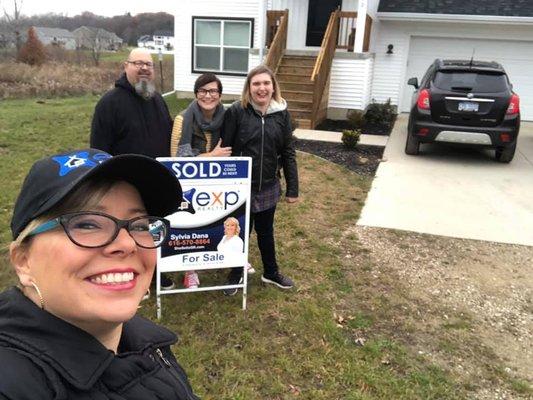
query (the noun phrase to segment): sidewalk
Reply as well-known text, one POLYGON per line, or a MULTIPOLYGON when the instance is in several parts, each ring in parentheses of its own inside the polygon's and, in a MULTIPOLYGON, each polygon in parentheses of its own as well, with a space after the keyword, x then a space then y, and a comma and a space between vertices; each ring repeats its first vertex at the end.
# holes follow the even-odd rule
MULTIPOLYGON (((294 136, 299 139, 308 140, 312 140, 341 143, 342 133, 336 132, 316 130, 303 129, 297 128, 294 132, 294 136)), ((371 135, 361 134, 360 140, 358 144, 363 145, 378 146, 385 147, 390 136, 375 135, 371 135)))

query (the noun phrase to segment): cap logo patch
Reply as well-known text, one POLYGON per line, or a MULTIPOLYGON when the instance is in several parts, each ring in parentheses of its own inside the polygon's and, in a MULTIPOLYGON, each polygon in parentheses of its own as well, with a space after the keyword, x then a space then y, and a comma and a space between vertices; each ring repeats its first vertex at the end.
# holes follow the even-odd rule
POLYGON ((111 158, 111 156, 105 153, 97 153, 90 156, 88 152, 80 152, 78 153, 72 153, 60 156, 52 157, 53 160, 59 164, 60 168, 59 172, 59 176, 64 176, 80 167, 84 167, 91 168, 101 163, 107 159, 111 158))

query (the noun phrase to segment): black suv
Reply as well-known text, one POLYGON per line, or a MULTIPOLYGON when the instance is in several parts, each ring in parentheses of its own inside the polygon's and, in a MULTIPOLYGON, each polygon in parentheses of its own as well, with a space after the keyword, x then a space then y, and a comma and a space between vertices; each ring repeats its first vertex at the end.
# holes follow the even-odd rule
POLYGON ((409 79, 408 83, 417 89, 413 95, 409 120, 405 154, 418 155, 420 143, 442 142, 486 146, 495 149, 496 161, 509 163, 514 157, 520 125, 519 96, 512 91, 512 86, 502 66, 495 62, 486 62, 467 60, 444 60, 436 59, 428 69, 419 85, 417 77, 409 79))

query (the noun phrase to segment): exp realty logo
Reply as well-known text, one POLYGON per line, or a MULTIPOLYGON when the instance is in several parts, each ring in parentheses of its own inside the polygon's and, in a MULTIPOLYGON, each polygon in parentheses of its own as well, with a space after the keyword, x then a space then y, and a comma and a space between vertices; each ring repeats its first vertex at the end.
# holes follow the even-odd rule
MULTIPOLYGON (((219 190, 203 189, 199 190, 193 188, 184 192, 182 201, 178 211, 187 212, 194 215, 197 211, 224 211, 233 206, 238 204, 240 198, 239 191, 231 190, 219 190)), ((220 163, 192 160, 185 162, 173 162, 170 168, 178 179, 185 181, 191 179, 214 179, 221 178, 223 174, 223 169, 220 163)))
POLYGON ((226 210, 230 207, 239 203, 239 193, 236 191, 221 191, 217 192, 209 191, 198 191, 193 188, 183 193, 183 200, 178 210, 190 213, 195 214, 197 210, 206 211, 226 210))

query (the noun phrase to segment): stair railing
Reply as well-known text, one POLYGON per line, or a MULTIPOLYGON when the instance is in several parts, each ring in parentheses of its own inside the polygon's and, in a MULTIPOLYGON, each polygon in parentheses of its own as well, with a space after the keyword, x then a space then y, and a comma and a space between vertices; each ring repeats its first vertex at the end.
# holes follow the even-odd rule
POLYGON ((311 80, 314 84, 312 109, 311 118, 311 127, 314 128, 317 123, 323 116, 318 113, 322 111, 321 109, 321 105, 323 97, 329 77, 333 59, 337 45, 337 40, 339 28, 339 15, 340 11, 336 9, 330 16, 319 54, 315 63, 313 71, 311 76, 311 80))
POLYGON ((267 38, 268 42, 266 44, 269 50, 264 64, 270 68, 275 73, 285 52, 287 42, 288 26, 288 8, 282 11, 272 10, 267 12, 267 17, 268 27, 267 38), (273 35, 273 39, 269 40, 273 35))
MULTIPOLYGON (((341 11, 339 14, 339 29, 337 45, 337 49, 344 49, 350 52, 354 51, 356 24, 358 14, 357 12, 341 11)), ((366 14, 366 18, 363 47, 363 52, 368 52, 369 48, 370 36, 372 24, 372 18, 366 14)))

